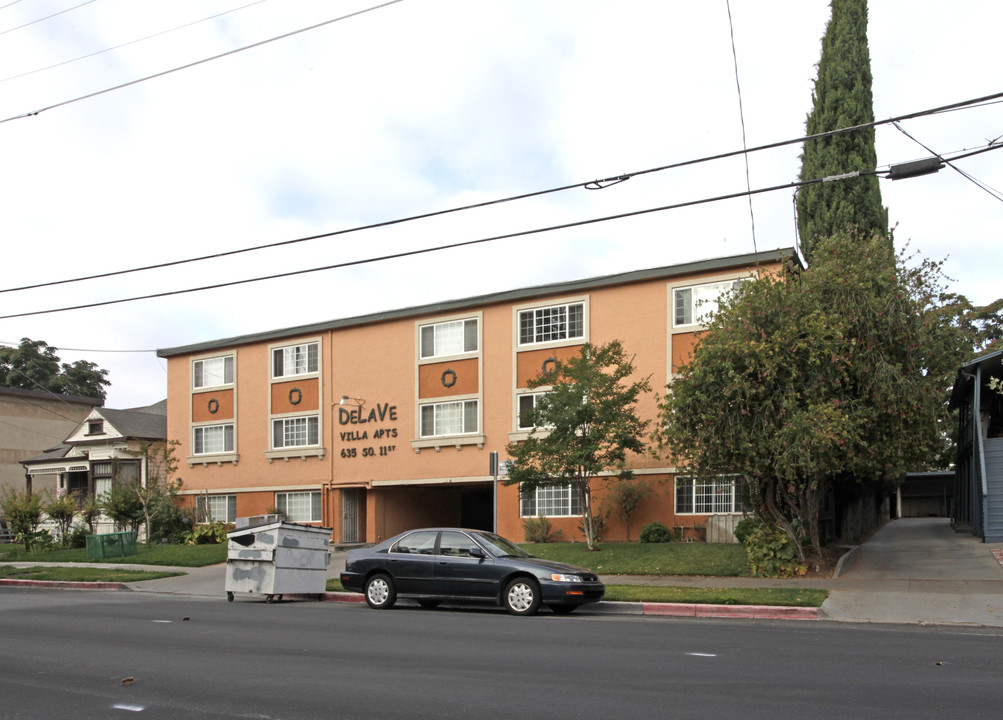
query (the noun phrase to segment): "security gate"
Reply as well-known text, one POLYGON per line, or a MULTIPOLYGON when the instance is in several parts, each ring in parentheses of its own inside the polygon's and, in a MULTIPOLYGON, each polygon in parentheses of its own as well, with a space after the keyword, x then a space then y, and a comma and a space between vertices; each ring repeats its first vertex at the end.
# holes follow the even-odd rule
POLYGON ((358 489, 343 489, 341 493, 343 518, 342 516, 342 543, 359 543, 359 496, 360 494, 358 489))

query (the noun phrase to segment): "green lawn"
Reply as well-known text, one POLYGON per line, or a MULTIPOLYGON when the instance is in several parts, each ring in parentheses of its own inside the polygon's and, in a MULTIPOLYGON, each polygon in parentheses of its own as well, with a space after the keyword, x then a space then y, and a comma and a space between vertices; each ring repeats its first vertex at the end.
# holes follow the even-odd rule
POLYGON ((599 551, 589 551, 584 543, 551 543, 522 545, 528 552, 539 557, 582 566, 604 575, 684 575, 731 577, 749 577, 746 553, 742 545, 734 544, 684 543, 602 543, 599 551))
MULTIPOLYGON (((102 561, 108 563, 123 563, 165 566, 202 567, 226 562, 227 547, 225 543, 202 545, 155 545, 149 548, 142 544, 137 545, 138 554, 120 558, 110 558, 102 561)), ((40 553, 27 553, 20 544, 0 544, 0 562, 89 562, 85 548, 58 550, 40 553)))
POLYGON ((103 568, 46 566, 24 567, 0 566, 0 579, 10 579, 52 581, 87 582, 137 582, 181 575, 185 573, 173 572, 138 571, 132 570, 103 568))

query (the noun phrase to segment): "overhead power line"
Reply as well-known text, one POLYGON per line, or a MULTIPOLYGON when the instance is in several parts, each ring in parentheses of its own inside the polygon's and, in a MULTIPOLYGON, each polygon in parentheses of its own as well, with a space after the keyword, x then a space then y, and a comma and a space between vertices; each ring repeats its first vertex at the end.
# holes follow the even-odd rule
POLYGON ((779 190, 788 190, 824 182, 845 180, 861 176, 879 174, 875 171, 854 173, 834 178, 824 178, 790 183, 650 208, 583 220, 497 235, 473 240, 462 241, 328 265, 184 289, 163 292, 44 310, 0 315, 0 320, 49 314, 180 295, 320 272, 427 254, 444 250, 479 245, 506 239, 511 239, 645 215, 660 212, 772 192, 779 190))
POLYGON ((19 119, 36 116, 43 112, 75 103, 112 92, 207 63, 297 35, 338 22, 359 16, 402 2, 404 0, 388 0, 387 2, 354 12, 245 46, 167 70, 124 83, 53 104, 36 110, 0 120, 0 124, 19 119))
POLYGON ((161 36, 236 12, 261 3, 267 0, 255 0, 255 1, 239 7, 212 15, 207 17, 120 44, 40 68, 24 72, 0 79, 0 83, 42 72, 96 56, 161 36))
MULTIPOLYGON (((802 187, 822 183, 846 181, 866 176, 890 175, 891 170, 878 171, 856 171, 834 176, 790 183, 622 213, 509 233, 472 240, 463 241, 322 266, 184 289, 163 292, 44 310, 0 315, 0 320, 42 315, 106 306, 193 293, 297 276, 427 254, 444 250, 478 245, 501 240, 522 237, 634 217, 782 190, 796 190, 802 187)), ((966 153, 953 159, 959 159, 1003 148, 997 144, 966 153)))
POLYGON ((1003 92, 859 125, 722 153, 654 167, 600 180, 589 180, 482 202, 307 236, 183 259, 65 279, 8 288, 0 288, 0 294, 30 290, 160 269, 227 257, 267 249, 271 249, 310 241, 392 226, 420 220, 532 198, 579 188, 603 189, 631 178, 704 163, 815 140, 925 116, 966 109, 1003 98, 1003 92))
POLYGON ((4 35, 11 32, 36 24, 87 5, 96 1, 94 0, 86 0, 86 1, 74 6, 49 15, 6 30, 0 31, 0 35, 4 35))

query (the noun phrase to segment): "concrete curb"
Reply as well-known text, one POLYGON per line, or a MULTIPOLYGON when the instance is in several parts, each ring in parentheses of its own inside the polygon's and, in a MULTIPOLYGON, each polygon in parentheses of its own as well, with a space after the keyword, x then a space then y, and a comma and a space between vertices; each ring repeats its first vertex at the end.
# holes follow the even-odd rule
POLYGON ((25 580, 23 579, 0 579, 0 586, 31 587, 56 588, 76 590, 127 590, 129 589, 124 583, 104 582, 84 582, 62 581, 25 580))
MULTIPOLYGON (((587 612, 605 614, 708 618, 770 619, 795 620, 818 620, 820 616, 817 608, 771 606, 718 605, 687 603, 652 603, 605 601, 588 607, 587 612)), ((77 590, 132 590, 126 584, 106 582, 88 582, 0 579, 0 586, 55 588, 77 590)), ((358 593, 342 592, 326 592, 321 595, 315 594, 283 594, 284 600, 338 602, 352 604, 364 603, 364 596, 358 593)))
POLYGON ((833 571, 832 578, 834 580, 839 578, 841 574, 849 569, 856 557, 859 550, 859 545, 851 546, 840 557, 833 571))

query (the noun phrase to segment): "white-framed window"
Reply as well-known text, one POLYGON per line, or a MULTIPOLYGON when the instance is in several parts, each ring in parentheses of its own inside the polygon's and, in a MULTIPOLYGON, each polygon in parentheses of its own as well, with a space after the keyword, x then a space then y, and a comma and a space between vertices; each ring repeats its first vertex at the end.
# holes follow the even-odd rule
POLYGON ((518 414, 517 423, 518 430, 530 430, 536 427, 532 415, 539 399, 545 395, 545 392, 537 392, 533 393, 527 393, 518 395, 517 399, 518 405, 517 410, 518 414))
POLYGON ((710 314, 718 310, 719 303, 723 296, 737 288, 746 278, 737 279, 678 288, 673 291, 674 319, 674 326, 703 325, 710 314))
POLYGON ((236 518, 236 495, 202 495, 196 496, 196 509, 198 518, 207 522, 234 522, 236 518))
POLYGON ((322 518, 321 507, 321 493, 317 491, 305 491, 303 492, 279 492, 275 494, 275 503, 277 508, 282 511, 286 520, 292 522, 320 522, 322 518))
POLYGON ((527 492, 520 492, 520 517, 567 517, 580 516, 582 512, 581 502, 577 492, 569 485, 540 487, 527 492))
POLYGON ((193 387, 197 389, 230 385, 234 383, 234 355, 197 360, 193 361, 193 387))
POLYGON ((434 323, 420 326, 420 358, 424 360, 433 358, 458 355, 477 352, 479 348, 478 321, 477 317, 464 319, 434 323))
POLYGON ((94 462, 91 469, 94 482, 94 493, 96 498, 100 499, 105 495, 111 491, 113 480, 113 464, 110 462, 94 462))
POLYGON ((716 476, 707 478, 687 477, 677 477, 675 481, 675 514, 728 514, 739 513, 743 511, 740 494, 741 490, 741 476, 716 476))
POLYGON ((526 345, 583 338, 585 337, 584 302, 570 303, 522 310, 518 312, 519 345, 526 345))
POLYGON ((314 342, 300 344, 272 349, 272 368, 273 378, 280 378, 319 372, 319 342, 314 342))
POLYGON ((297 447, 315 446, 319 444, 319 416, 308 416, 279 418, 272 421, 272 445, 274 449, 297 447))
POLYGON ((420 409, 420 436, 424 438, 477 433, 479 428, 478 405, 478 400, 464 400, 424 404, 420 409))
POLYGON ((232 453, 234 449, 234 426, 231 422, 226 424, 197 426, 193 428, 193 455, 201 455, 227 453, 232 453))

